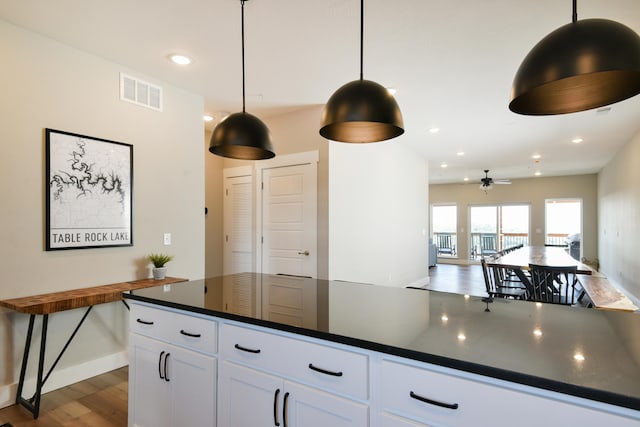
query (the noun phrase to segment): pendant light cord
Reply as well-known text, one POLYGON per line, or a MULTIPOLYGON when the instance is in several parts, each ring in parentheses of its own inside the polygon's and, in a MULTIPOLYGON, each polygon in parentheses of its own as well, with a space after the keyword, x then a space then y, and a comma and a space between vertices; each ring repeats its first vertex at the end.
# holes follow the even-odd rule
POLYGON ((244 8, 245 0, 241 0, 241 14, 242 48, 242 112, 245 113, 245 56, 245 52, 244 29, 244 8))
POLYGON ((361 0, 360 23, 360 76, 360 80, 363 80, 363 49, 364 27, 364 0, 361 0))
POLYGON ((573 0, 573 9, 572 22, 575 23, 577 22, 577 0, 573 0))

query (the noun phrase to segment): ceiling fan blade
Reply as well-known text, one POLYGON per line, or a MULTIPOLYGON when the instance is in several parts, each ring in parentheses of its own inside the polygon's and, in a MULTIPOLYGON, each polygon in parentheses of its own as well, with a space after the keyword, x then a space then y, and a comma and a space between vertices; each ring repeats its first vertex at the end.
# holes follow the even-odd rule
POLYGON ((511 184, 511 181, 507 180, 495 180, 494 179, 493 184, 511 184))

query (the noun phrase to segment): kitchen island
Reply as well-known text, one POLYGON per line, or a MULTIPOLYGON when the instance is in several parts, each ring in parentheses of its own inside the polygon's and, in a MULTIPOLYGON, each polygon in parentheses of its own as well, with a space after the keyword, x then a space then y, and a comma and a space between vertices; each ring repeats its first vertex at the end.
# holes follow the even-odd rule
MULTIPOLYGON (((135 400, 155 387, 150 377, 176 387, 178 371, 171 362, 182 346, 185 350, 181 365, 199 368, 185 375, 187 386, 205 382, 205 388, 194 393, 199 407, 209 406, 204 417, 219 421, 218 425, 250 425, 267 416, 273 424, 295 420, 291 425, 311 425, 300 420, 317 419, 319 425, 423 426, 428 425, 536 425, 561 423, 616 426, 637 425, 640 418, 640 315, 509 300, 485 302, 482 298, 421 290, 285 276, 245 273, 132 291, 124 296, 132 301, 131 322, 130 425, 152 425, 133 418, 145 404, 135 400), (200 356, 199 361, 184 362, 188 357, 200 356), (172 337, 164 328, 180 330, 172 337), (139 374, 146 363, 148 374, 139 374)), ((188 399, 179 406, 190 406, 188 399)))

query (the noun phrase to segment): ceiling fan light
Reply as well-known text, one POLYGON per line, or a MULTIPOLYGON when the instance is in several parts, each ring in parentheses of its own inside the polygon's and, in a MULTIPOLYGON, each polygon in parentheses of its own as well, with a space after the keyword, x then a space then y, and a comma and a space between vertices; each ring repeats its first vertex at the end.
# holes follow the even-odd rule
POLYGON ((615 21, 600 19, 586 19, 572 22, 557 29, 540 41, 525 58, 517 72, 513 82, 509 109, 516 113, 528 115, 551 115, 577 112, 605 106, 634 96, 640 93, 640 36, 628 27, 615 21))
POLYGON ((329 140, 352 143, 366 143, 382 141, 394 138, 404 133, 402 115, 395 99, 386 88, 375 82, 368 80, 355 80, 340 87, 330 98, 324 108, 321 120, 320 134, 329 140))
POLYGON ((253 115, 245 112, 233 113, 227 117, 216 126, 211 137, 209 151, 214 154, 225 157, 246 160, 262 160, 276 157, 272 146, 271 135, 267 126, 259 119, 253 115))

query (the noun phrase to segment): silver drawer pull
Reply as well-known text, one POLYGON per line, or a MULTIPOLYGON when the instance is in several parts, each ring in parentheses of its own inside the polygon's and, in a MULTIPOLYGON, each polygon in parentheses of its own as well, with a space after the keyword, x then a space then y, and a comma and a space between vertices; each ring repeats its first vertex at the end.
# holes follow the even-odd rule
POLYGON ((262 351, 259 349, 252 349, 240 346, 239 344, 235 344, 235 348, 242 351, 251 353, 256 354, 258 354, 262 351))
POLYGON ((412 391, 410 391, 410 397, 425 403, 445 408, 455 410, 459 407, 458 403, 455 403, 451 404, 438 401, 426 398, 417 394, 412 391))
POLYGON ((201 334, 196 334, 187 332, 184 330, 180 330, 180 333, 183 335, 194 338, 200 338, 201 336, 201 334))
POLYGON ((308 368, 315 371, 323 374, 333 376, 340 377, 344 374, 340 370, 339 372, 331 371, 316 367, 311 363, 309 363, 308 368))

